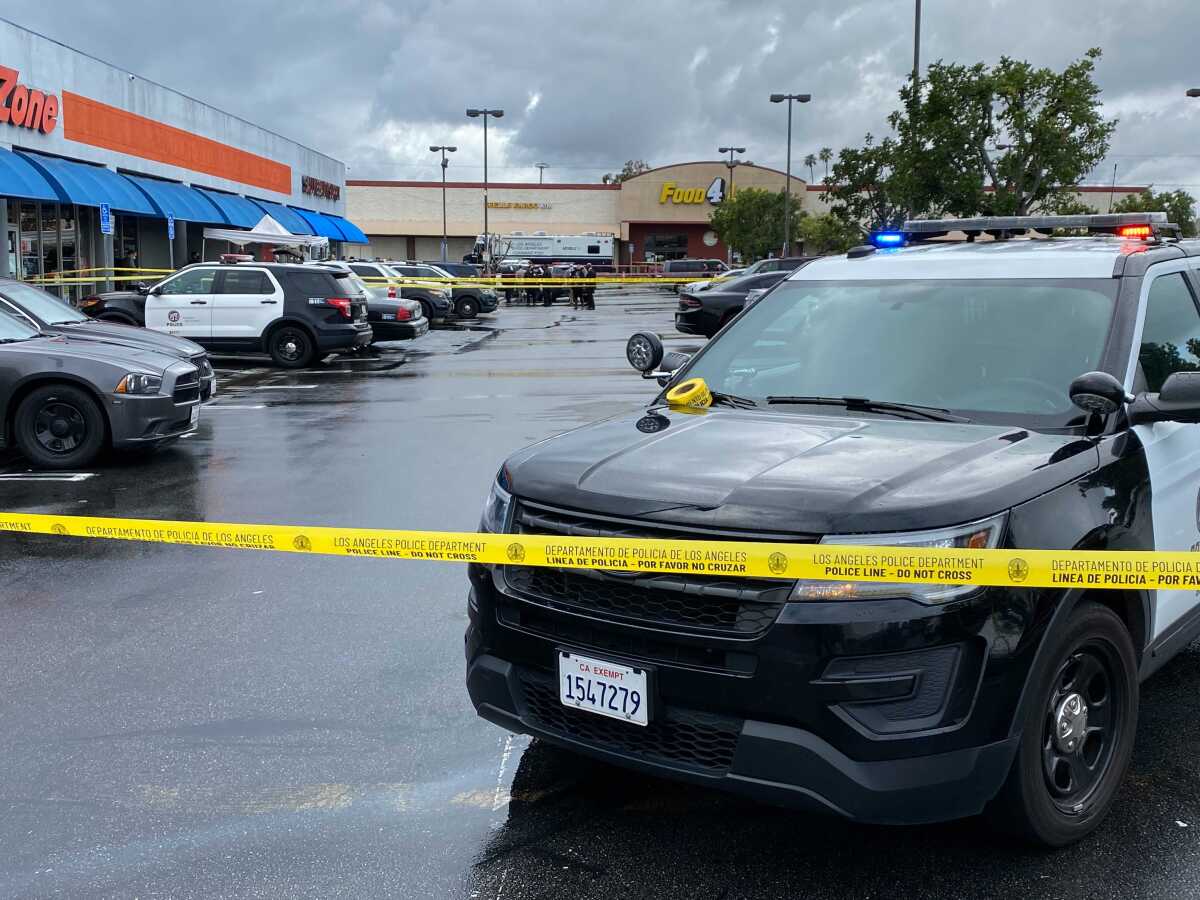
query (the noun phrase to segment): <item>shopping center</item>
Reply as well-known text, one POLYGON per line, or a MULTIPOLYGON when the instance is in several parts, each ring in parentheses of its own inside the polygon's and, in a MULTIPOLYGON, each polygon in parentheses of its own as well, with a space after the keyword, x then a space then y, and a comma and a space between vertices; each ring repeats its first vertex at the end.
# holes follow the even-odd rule
MULTIPOLYGON (((268 215, 291 235, 327 237, 333 255, 347 242, 363 243, 365 236, 345 218, 345 164, 200 101, 0 19, 0 222, 4 225, 5 251, 0 257, 0 277, 43 280, 65 297, 75 297, 109 282, 99 270, 109 267, 165 268, 201 258, 212 259, 232 246, 228 240, 205 240, 205 226, 230 231, 254 230, 268 215)), ((249 244, 248 251, 270 254, 272 244, 249 244)))
MULTIPOLYGON (((696 161, 657 167, 620 183, 489 183, 486 193, 489 232, 497 234, 610 234, 620 240, 614 243, 614 262, 620 266, 685 257, 726 259, 729 251, 710 225, 711 211, 733 190, 750 187, 782 192, 788 180, 782 170, 742 163, 731 169, 723 161, 696 161)), ((347 182, 347 214, 365 230, 369 244, 344 246, 344 252, 364 257, 431 260, 439 258, 443 224, 443 184, 439 181, 386 181, 352 180, 347 182)), ((486 194, 482 182, 449 181, 445 186, 445 223, 450 261, 469 253, 482 229, 486 194)), ((793 175, 789 187, 808 214, 828 212, 824 185, 809 183, 793 175)), ((1078 189, 1082 200, 1102 212, 1115 200, 1142 191, 1141 187, 1084 186, 1078 189)))

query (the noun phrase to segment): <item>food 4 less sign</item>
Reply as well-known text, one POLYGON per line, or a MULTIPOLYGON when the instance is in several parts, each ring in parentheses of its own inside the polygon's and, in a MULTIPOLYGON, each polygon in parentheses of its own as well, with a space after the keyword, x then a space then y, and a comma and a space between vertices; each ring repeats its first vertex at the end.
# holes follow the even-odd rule
POLYGON ((725 198, 725 179, 721 177, 716 177, 706 190, 699 187, 679 187, 676 182, 670 181, 664 182, 660 190, 659 201, 660 205, 673 204, 683 205, 688 204, 698 205, 706 202, 718 206, 725 198))

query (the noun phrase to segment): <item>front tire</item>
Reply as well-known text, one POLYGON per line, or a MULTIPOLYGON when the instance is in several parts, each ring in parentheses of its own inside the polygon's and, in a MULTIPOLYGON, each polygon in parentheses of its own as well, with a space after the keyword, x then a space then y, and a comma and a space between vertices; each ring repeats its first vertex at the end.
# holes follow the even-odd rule
POLYGON ((268 351, 276 365, 289 369, 305 368, 311 364, 316 352, 315 342, 305 329, 294 325, 285 325, 273 331, 268 341, 268 351))
POLYGON ((34 390, 21 402, 14 419, 15 441, 20 452, 38 468, 62 470, 86 466, 94 460, 104 445, 106 434, 106 421, 98 403, 83 389, 66 385, 49 385, 34 390))
POLYGON ((1035 673, 1017 755, 1009 775, 990 812, 999 826, 1029 841, 1049 847, 1061 847, 1079 840, 1097 828, 1109 811, 1130 762, 1136 728, 1139 702, 1136 655, 1130 635, 1121 619, 1107 607, 1087 601, 1073 611, 1064 629, 1047 650, 1045 668, 1035 673))
POLYGON ((457 304, 457 315, 461 318, 468 319, 472 319, 477 317, 479 310, 478 303, 474 297, 462 297, 457 304))

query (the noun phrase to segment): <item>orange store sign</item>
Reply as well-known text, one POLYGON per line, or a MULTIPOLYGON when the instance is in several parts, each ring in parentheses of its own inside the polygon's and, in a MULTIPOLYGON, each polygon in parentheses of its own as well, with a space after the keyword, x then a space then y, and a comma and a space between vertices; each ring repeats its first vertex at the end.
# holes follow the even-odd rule
POLYGON ((0 66, 0 123, 39 131, 46 135, 54 131, 58 121, 60 105, 58 95, 48 94, 19 83, 19 70, 0 66))

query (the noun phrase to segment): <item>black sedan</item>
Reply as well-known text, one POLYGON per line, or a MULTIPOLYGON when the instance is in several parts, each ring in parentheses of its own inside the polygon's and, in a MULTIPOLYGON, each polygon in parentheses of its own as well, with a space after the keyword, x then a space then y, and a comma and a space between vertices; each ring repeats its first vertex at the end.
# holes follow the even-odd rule
POLYGON ((35 466, 51 469, 71 469, 88 465, 106 447, 153 447, 175 439, 196 429, 200 411, 200 381, 198 368, 177 356, 107 342, 44 333, 18 317, 0 314, 0 447, 14 446, 35 466))
POLYGON ((39 288, 10 279, 0 278, 0 311, 24 321, 39 331, 49 334, 61 334, 83 340, 93 340, 140 349, 147 349, 184 359, 196 367, 200 372, 202 402, 210 400, 216 393, 216 377, 206 350, 194 342, 171 335, 138 327, 112 319, 92 320, 50 293, 39 288))
POLYGON ((789 275, 790 271, 777 271, 762 274, 748 275, 731 279, 717 287, 692 295, 681 295, 675 320, 677 330, 683 333, 711 337, 740 312, 746 304, 748 291, 759 289, 770 289, 789 275))

